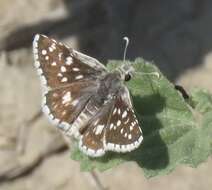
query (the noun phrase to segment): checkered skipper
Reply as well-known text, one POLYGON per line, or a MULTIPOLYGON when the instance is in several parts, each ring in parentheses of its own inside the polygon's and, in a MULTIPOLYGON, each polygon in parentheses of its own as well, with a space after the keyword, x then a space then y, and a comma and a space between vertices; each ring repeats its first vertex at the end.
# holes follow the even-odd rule
POLYGON ((33 43, 33 47, 35 62, 35 66, 40 77, 43 93, 42 109, 52 123, 60 128, 66 135, 75 137, 79 142, 79 148, 86 154, 93 157, 103 156, 107 151, 124 152, 129 152, 137 148, 143 139, 141 130, 137 119, 133 109, 128 89, 127 89, 123 82, 130 80, 134 70, 132 66, 126 64, 112 72, 108 71, 105 66, 95 59, 70 48, 65 45, 43 35, 36 34, 33 43))

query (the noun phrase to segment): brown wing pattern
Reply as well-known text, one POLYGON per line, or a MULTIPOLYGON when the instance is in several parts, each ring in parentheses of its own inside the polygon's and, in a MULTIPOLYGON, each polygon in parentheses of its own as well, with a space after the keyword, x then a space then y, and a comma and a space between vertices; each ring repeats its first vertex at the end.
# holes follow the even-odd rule
POLYGON ((71 125, 86 105, 86 104, 92 95, 95 88, 95 83, 89 82, 78 82, 65 87, 63 87, 49 91, 44 95, 43 102, 43 112, 47 115, 51 122, 66 132, 66 134, 71 135, 75 132, 71 125), (90 86, 94 86, 91 89, 90 86))
POLYGON ((56 42, 54 39, 49 38, 44 35, 36 35, 33 42, 33 47, 35 62, 35 66, 37 69, 37 71, 40 76, 43 86, 48 86, 48 88, 58 88, 64 86, 71 83, 95 78, 104 71, 97 67, 93 64, 89 65, 87 59, 92 60, 94 58, 89 57, 86 59, 82 59, 78 52, 72 49, 61 43, 56 42), (81 61, 87 61, 86 63, 81 61))
POLYGON ((109 118, 112 107, 112 102, 110 102, 101 109, 100 110, 98 114, 94 117, 91 120, 85 128, 85 130, 84 130, 79 143, 79 148, 86 154, 90 156, 94 157, 103 156, 101 155, 105 154, 105 143, 106 145, 105 139, 105 135, 108 119, 109 118))
POLYGON ((106 143, 106 150, 108 150, 120 152, 128 152, 133 150, 137 148, 140 144, 143 138, 142 136, 142 132, 140 128, 139 124, 133 109, 123 100, 121 96, 117 96, 114 103, 114 106, 111 112, 110 120, 107 127, 106 131, 106 135, 105 139, 106 143))

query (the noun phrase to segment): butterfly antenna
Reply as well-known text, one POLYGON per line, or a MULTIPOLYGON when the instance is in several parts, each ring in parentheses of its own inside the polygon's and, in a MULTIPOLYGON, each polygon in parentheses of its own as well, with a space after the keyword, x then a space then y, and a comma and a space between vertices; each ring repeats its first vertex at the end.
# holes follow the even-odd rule
POLYGON ((126 54, 129 43, 129 38, 128 37, 124 37, 123 39, 126 43, 125 44, 124 54, 123 59, 124 62, 126 59, 126 54))
POLYGON ((155 71, 156 72, 151 72, 147 73, 143 72, 135 72, 136 74, 141 75, 153 75, 157 77, 158 78, 160 78, 160 76, 159 72, 155 71))

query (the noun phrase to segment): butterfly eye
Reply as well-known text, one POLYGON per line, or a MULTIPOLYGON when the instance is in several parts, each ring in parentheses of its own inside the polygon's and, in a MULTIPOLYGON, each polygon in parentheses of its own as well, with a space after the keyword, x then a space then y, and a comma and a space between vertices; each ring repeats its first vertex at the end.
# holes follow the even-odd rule
POLYGON ((129 81, 131 79, 131 75, 129 73, 125 75, 125 81, 129 81))

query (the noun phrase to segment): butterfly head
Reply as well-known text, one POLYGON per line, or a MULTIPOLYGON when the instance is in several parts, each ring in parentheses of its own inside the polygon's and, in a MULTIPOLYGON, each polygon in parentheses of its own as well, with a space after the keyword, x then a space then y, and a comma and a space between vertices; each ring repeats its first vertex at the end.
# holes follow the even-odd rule
POLYGON ((118 71, 120 74, 121 80, 125 81, 129 81, 132 77, 134 74, 135 70, 131 64, 126 63, 124 64, 120 67, 119 66, 118 71))
POLYGON ((129 81, 131 79, 134 72, 134 69, 131 64, 126 61, 126 56, 127 48, 129 43, 129 39, 128 37, 124 37, 123 40, 126 42, 125 45, 123 60, 124 64, 120 67, 118 69, 119 75, 120 73, 121 80, 125 81, 129 81))

